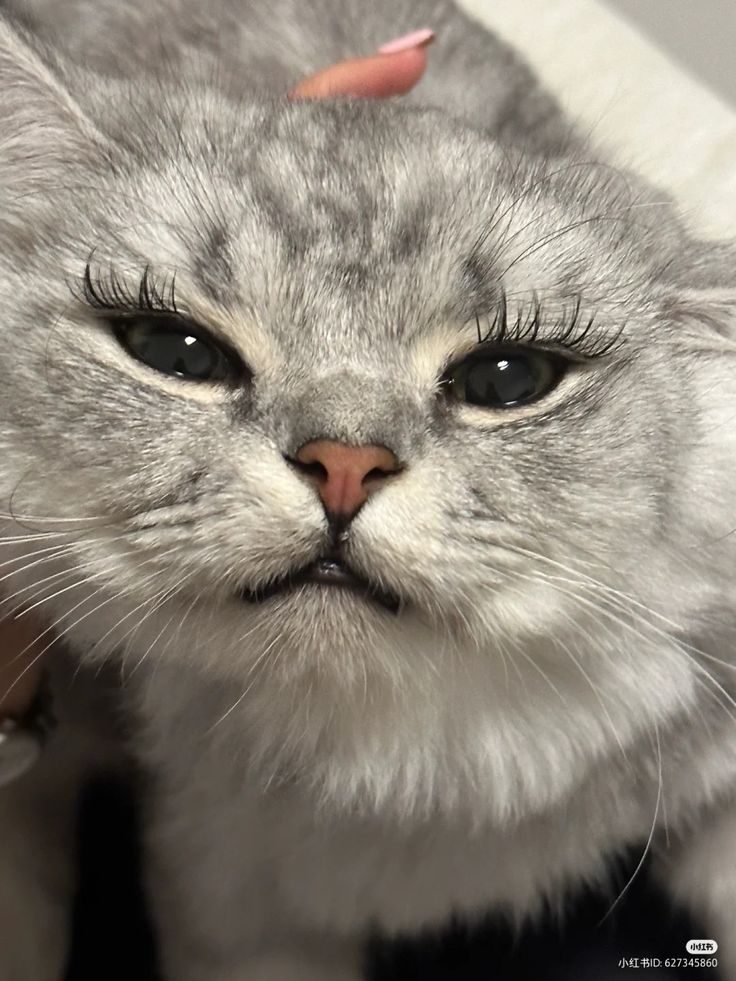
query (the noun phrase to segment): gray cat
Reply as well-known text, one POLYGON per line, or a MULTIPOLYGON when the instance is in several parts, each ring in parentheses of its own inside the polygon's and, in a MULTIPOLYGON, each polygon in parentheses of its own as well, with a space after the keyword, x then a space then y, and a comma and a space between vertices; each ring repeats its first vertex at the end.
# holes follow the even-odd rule
POLYGON ((2 588, 12 603, 41 612, 85 668, 70 694, 62 658, 54 662, 62 727, 37 771, 0 794, 1 981, 54 981, 64 960, 71 881, 69 828, 78 781, 105 747, 83 724, 98 665, 117 664, 135 721, 129 743, 151 776, 147 872, 167 981, 356 981, 368 929, 409 930, 497 908, 520 920, 582 881, 605 880, 608 861, 631 842, 645 842, 668 888, 700 915, 731 981, 736 978, 736 759, 734 623, 736 440, 736 302, 731 251, 693 241, 663 196, 598 160, 512 52, 446 2, 331 0, 139 0, 17 0, 0 26, 0 307, 3 313, 0 492, 4 505, 2 588), (282 94, 306 73, 423 25, 438 32, 427 78, 402 102, 289 103, 282 94))

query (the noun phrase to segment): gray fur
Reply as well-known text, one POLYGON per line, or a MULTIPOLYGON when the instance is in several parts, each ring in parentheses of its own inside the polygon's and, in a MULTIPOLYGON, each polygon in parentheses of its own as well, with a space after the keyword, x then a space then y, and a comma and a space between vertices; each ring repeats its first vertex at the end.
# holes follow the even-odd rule
POLYGON ((4 319, 0 492, 5 500, 3 589, 20 605, 37 605, 86 665, 115 658, 139 721, 133 748, 156 776, 149 840, 151 888, 171 981, 356 979, 356 945, 370 924, 409 929, 493 905, 522 918, 581 880, 602 878, 610 855, 651 833, 665 875, 705 913, 736 979, 736 873, 697 833, 710 821, 736 854, 736 818, 726 806, 736 782, 733 661, 734 301, 731 252, 692 241, 671 203, 634 178, 597 161, 511 52, 447 4, 259 3, 5 3, 28 33, 0 24, 0 304, 4 319), (408 601, 395 619, 354 597, 311 589, 253 609, 235 596, 319 555, 328 529, 313 489, 283 458, 316 437, 389 445, 405 467, 355 518, 347 547, 352 563, 408 601), (229 338, 253 371, 253 383, 236 390, 188 385, 135 364, 77 297, 86 262, 101 276, 112 266, 134 290, 145 266, 176 281, 179 307, 229 338), (503 413, 447 405, 437 391, 442 370, 493 318, 503 290, 513 319, 538 304, 540 345, 575 308, 610 354, 572 371, 549 398, 503 413), (426 23, 439 32, 428 77, 407 102, 287 103, 282 92, 304 73, 426 23))

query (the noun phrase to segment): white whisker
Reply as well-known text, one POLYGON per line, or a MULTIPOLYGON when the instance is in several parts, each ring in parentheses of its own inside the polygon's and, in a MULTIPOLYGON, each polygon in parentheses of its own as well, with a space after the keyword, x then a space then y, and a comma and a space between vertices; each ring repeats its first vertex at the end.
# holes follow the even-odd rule
POLYGON ((655 726, 657 752, 658 778, 657 792, 654 813, 647 841, 642 855, 633 873, 607 912, 598 924, 599 927, 609 918, 621 902, 638 876, 644 865, 652 844, 658 820, 662 795, 662 765, 661 748, 658 728, 655 726))

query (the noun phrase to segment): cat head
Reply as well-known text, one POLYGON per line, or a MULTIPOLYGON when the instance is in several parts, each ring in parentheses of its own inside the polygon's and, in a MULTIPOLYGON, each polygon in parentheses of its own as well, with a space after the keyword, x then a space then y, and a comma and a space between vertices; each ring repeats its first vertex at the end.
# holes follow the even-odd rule
POLYGON ((733 483, 733 294, 720 281, 698 287, 688 280, 690 242, 669 208, 626 175, 586 159, 533 160, 435 112, 366 103, 234 103, 205 87, 112 82, 51 61, 3 26, 0 69, 3 133, 0 149, 0 296, 3 314, 2 468, 7 604, 36 608, 84 657, 121 656, 130 672, 156 664, 170 689, 152 713, 164 715, 195 691, 232 702, 225 730, 248 734, 254 758, 269 772, 308 780, 333 802, 409 809, 473 807, 501 820, 545 805, 575 784, 597 759, 618 754, 693 703, 700 670, 686 644, 725 600, 721 572, 730 555, 728 489, 733 483), (370 450, 347 466, 358 494, 346 514, 324 502, 336 448, 370 450), (340 586, 314 581, 337 574, 340 586))

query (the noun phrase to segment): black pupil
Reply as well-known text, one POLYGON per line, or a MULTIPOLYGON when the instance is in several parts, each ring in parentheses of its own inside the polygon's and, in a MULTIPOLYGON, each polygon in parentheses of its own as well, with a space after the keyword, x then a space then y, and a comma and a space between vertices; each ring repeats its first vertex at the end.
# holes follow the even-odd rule
POLYGON ((219 361, 216 350, 200 338, 184 329, 178 329, 162 324, 144 322, 131 325, 123 332, 126 345, 135 356, 148 365, 164 373, 192 379, 203 380, 215 377, 218 371, 219 361))
POLYGON ((537 380, 531 360, 526 357, 503 354, 478 361, 468 367, 465 379, 465 401, 479 405, 502 405, 526 400, 534 396, 537 390, 537 380))

